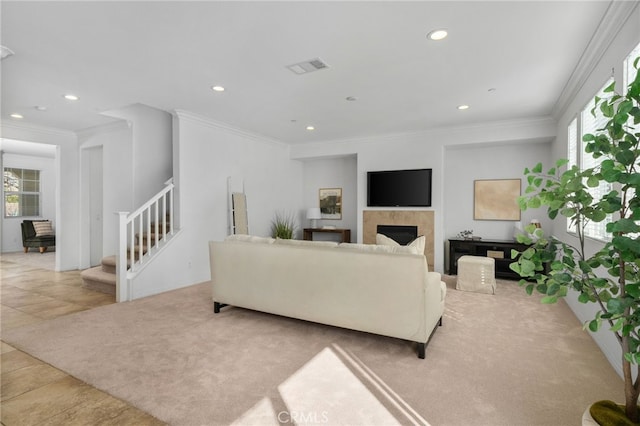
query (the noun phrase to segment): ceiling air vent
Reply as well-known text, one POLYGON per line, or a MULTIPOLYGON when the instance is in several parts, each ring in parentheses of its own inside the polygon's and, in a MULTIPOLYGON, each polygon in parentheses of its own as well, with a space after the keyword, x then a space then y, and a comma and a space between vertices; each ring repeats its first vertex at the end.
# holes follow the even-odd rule
POLYGON ((315 58, 310 60, 287 66, 288 69, 294 73, 299 75, 319 70, 325 69, 329 67, 326 63, 319 58, 315 58))

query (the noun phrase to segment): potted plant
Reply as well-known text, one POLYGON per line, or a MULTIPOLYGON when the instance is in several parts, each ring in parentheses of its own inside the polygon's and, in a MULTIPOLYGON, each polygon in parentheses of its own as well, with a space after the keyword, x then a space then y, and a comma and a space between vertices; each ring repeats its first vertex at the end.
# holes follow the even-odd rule
POLYGON ((294 215, 290 213, 276 212, 275 217, 271 224, 271 230, 273 238, 287 239, 292 239, 294 232, 296 228, 295 219, 294 215))
MULTIPOLYGON (((509 267, 523 278, 520 283, 530 295, 535 291, 543 294, 542 303, 554 303, 571 289, 578 293, 578 300, 583 303, 594 303, 598 308, 594 318, 585 323, 585 328, 595 332, 605 325, 614 334, 621 347, 625 401, 624 408, 605 400, 592 405, 590 413, 599 424, 631 424, 639 422, 638 397, 640 393, 640 380, 637 367, 640 360, 640 83, 637 58, 634 62, 636 76, 623 95, 615 93, 615 82, 605 89, 606 98, 596 98, 593 114, 598 111, 608 120, 602 129, 583 137, 585 153, 602 160, 599 166, 584 170, 575 166, 567 168, 568 160, 558 160, 554 167, 545 172, 541 164, 524 171, 528 184, 525 195, 519 198, 520 209, 546 207, 548 217, 554 219, 559 216, 568 218, 576 236, 575 244, 544 236, 542 230, 530 225, 525 230, 535 237, 522 233, 517 240, 531 245, 509 267), (606 226, 608 241, 594 254, 585 253, 585 227, 591 222, 603 222, 608 216, 611 220, 606 226), (609 183, 612 189, 599 199, 593 197, 589 190, 598 186, 603 182, 609 183), (607 418, 618 415, 619 420, 609 423, 607 418)), ((512 258, 519 255, 514 251, 512 258)))

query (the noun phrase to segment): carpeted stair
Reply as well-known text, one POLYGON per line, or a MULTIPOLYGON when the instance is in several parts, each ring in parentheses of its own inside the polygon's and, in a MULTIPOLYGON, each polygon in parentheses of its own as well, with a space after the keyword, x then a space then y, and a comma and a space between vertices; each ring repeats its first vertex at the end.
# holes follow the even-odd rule
POLYGON ((102 259, 100 266, 87 269, 81 272, 81 276, 83 280, 83 287, 96 291, 113 295, 115 295, 116 287, 116 256, 107 256, 102 259))
MULTIPOLYGON (((115 295, 116 289, 116 255, 108 256, 103 258, 100 266, 87 269, 81 272, 81 276, 83 280, 83 287, 92 290, 108 294, 115 295)), ((145 233, 141 235, 136 233, 136 244, 133 250, 136 261, 141 256, 139 255, 140 249, 139 245, 140 238, 142 238, 143 250, 143 256, 147 251, 147 238, 150 238, 152 248, 155 244, 155 233, 148 234, 145 233)), ((131 266, 128 260, 127 269, 131 266)), ((169 229, 169 223, 167 223, 167 232, 169 229)), ((152 224, 152 229, 155 229, 155 225, 152 224)))

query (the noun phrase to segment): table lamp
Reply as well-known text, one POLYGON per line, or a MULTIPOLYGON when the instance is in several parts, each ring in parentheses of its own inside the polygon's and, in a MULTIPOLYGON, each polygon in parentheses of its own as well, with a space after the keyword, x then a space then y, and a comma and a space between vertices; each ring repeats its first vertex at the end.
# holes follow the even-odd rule
POLYGON ((311 227, 313 228, 317 228, 317 219, 321 219, 321 211, 319 207, 316 207, 312 208, 308 208, 306 217, 311 220, 311 227))

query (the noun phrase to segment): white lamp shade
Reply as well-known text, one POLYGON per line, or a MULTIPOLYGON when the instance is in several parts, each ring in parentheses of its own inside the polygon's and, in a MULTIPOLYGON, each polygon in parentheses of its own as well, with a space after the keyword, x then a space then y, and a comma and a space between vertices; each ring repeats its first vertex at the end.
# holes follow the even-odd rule
POLYGON ((317 219, 321 219, 321 211, 319 207, 315 207, 313 208, 309 208, 307 211, 307 216, 306 214, 307 219, 311 219, 312 220, 317 219))

